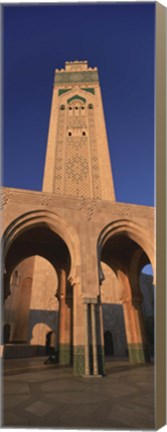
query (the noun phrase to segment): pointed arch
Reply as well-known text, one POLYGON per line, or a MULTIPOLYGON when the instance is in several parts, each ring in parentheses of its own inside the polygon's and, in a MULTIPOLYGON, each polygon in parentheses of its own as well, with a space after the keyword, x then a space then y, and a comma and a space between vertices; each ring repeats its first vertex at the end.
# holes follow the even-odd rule
POLYGON ((21 234, 30 229, 35 228, 41 226, 46 226, 52 231, 59 235, 68 247, 71 259, 71 266, 70 273, 68 277, 72 284, 74 284, 76 279, 78 279, 80 272, 79 273, 81 263, 80 258, 80 244, 78 235, 75 230, 68 222, 58 215, 56 213, 45 210, 38 210, 34 211, 31 211, 23 214, 11 222, 5 231, 2 238, 3 250, 3 254, 4 264, 8 252, 10 248, 13 243, 19 236, 21 234))
POLYGON ((154 241, 150 237, 148 231, 140 225, 135 222, 128 219, 119 219, 110 223, 102 229, 99 235, 97 244, 98 250, 98 257, 100 261, 101 252, 103 247, 109 238, 117 236, 124 235, 128 237, 132 240, 139 244, 139 245, 144 251, 147 255, 154 270, 154 276, 155 274, 155 254, 154 241))

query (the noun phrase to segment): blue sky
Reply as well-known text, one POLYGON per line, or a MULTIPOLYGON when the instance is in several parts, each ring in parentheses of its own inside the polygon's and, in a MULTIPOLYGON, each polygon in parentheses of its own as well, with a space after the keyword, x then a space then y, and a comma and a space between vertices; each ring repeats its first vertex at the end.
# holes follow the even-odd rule
POLYGON ((54 73, 54 69, 64 67, 65 60, 88 60, 90 67, 98 66, 110 151, 117 201, 154 206, 154 22, 155 3, 139 3, 65 4, 56 5, 40 5, 4 6, 4 59, 3 63, 4 85, 3 113, 4 117, 4 141, 3 150, 4 186, 28 189, 41 190, 45 156, 54 73))

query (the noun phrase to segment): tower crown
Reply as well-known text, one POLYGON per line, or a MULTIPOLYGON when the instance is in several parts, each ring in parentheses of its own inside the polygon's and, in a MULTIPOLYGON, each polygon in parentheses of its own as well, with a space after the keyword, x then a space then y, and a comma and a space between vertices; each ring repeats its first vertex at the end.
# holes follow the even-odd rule
POLYGON ((80 61, 76 60, 74 61, 66 61, 65 64, 65 68, 60 69, 56 69, 56 72, 67 72, 84 71, 97 71, 97 67, 92 68, 88 66, 88 61, 86 60, 82 60, 80 61))
POLYGON ((88 69, 88 62, 86 61, 82 61, 74 60, 76 61, 65 62, 65 70, 68 71, 84 71, 88 69))

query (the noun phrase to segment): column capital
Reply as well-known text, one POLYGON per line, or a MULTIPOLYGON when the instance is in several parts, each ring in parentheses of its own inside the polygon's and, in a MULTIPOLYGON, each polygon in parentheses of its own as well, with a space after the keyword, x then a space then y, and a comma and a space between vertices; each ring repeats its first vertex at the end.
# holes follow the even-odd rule
POLYGON ((79 278, 74 278, 73 276, 69 276, 67 279, 71 285, 72 286, 73 286, 79 283, 79 278))
POLYGON ((125 298, 122 300, 122 304, 131 304, 132 302, 132 298, 128 297, 130 298, 125 298))
POLYGON ((96 298, 83 298, 83 303, 86 304, 97 304, 98 303, 98 299, 96 298))

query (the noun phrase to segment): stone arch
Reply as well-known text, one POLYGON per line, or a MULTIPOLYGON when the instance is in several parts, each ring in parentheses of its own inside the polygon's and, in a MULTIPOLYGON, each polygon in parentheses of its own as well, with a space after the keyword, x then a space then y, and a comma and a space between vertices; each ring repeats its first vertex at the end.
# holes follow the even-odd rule
POLYGON ((128 219, 120 219, 110 223, 102 229, 102 230, 98 238, 98 259, 100 258, 101 252, 104 245, 108 239, 114 236, 119 235, 124 235, 128 237, 132 240, 136 242, 144 251, 147 255, 154 271, 155 273, 155 264, 154 245, 152 240, 150 240, 148 233, 145 229, 135 222, 131 221, 128 219))
POLYGON ((102 282, 104 276, 102 270, 101 261, 108 262, 115 272, 123 287, 123 295, 121 301, 123 306, 127 340, 130 360, 137 362, 143 362, 149 360, 147 339, 145 331, 141 307, 142 296, 140 295, 138 280, 139 274, 139 270, 143 262, 149 262, 152 264, 152 268, 155 269, 154 262, 154 244, 149 234, 144 227, 128 219, 120 219, 110 223, 102 229, 98 239, 98 251, 99 273, 100 282, 102 282))
POLYGON ((46 226, 61 237, 68 247, 71 259, 71 266, 70 273, 68 278, 73 285, 79 276, 80 262, 80 247, 79 238, 75 230, 70 224, 55 213, 45 210, 37 210, 22 214, 19 217, 12 221, 5 231, 2 238, 2 243, 4 248, 3 257, 5 264, 5 259, 9 250, 11 246, 18 237, 27 230, 41 226, 46 226))

